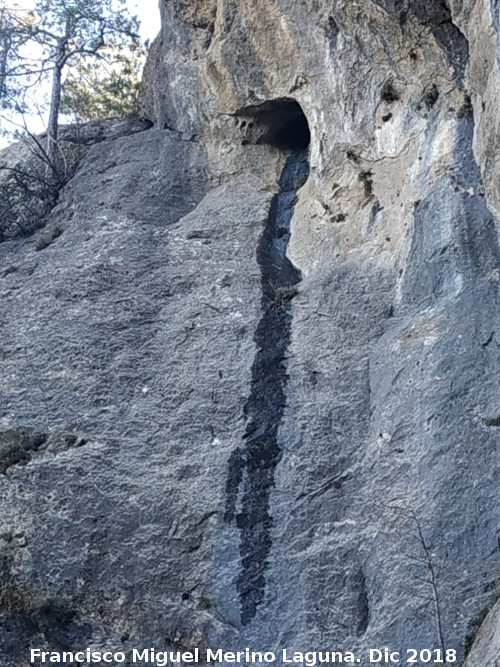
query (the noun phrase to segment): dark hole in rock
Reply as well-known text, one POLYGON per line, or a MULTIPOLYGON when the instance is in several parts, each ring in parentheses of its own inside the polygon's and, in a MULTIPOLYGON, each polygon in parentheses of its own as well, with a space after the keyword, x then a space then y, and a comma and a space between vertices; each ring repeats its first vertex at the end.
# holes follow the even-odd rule
POLYGON ((251 132, 251 136, 247 135, 241 144, 267 144, 286 151, 301 151, 307 149, 310 143, 311 136, 308 121, 299 103, 292 99, 284 98, 266 102, 262 104, 248 107, 239 111, 238 115, 253 118, 254 122, 248 124, 248 128, 251 132))
POLYGON ((383 86, 381 93, 381 99, 387 103, 391 103, 399 100, 399 95, 396 90, 392 81, 386 81, 383 86))
POLYGON ((428 109, 430 109, 434 106, 438 99, 440 94, 436 84, 433 84, 431 88, 425 93, 424 97, 424 101, 428 109))
POLYGON ((329 16, 328 21, 328 25, 329 31, 333 36, 337 36, 339 34, 340 30, 338 25, 334 17, 333 16, 329 16))

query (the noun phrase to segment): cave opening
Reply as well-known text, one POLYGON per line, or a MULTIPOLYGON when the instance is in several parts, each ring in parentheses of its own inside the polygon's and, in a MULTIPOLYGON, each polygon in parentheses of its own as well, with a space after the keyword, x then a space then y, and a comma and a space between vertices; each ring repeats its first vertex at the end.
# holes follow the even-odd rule
POLYGON ((245 131, 245 138, 242 144, 267 144, 284 151, 305 151, 310 145, 311 135, 308 121, 300 105, 295 99, 281 98, 243 109, 236 115, 251 119, 250 122, 242 121, 239 127, 245 131))

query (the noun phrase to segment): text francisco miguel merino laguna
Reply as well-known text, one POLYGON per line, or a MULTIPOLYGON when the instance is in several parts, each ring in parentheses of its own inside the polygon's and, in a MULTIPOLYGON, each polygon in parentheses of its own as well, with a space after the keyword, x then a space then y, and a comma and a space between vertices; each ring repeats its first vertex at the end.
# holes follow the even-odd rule
MULTIPOLYGON (((154 648, 146 649, 134 649, 128 652, 95 651, 88 648, 77 652, 64 652, 44 651, 40 649, 30 649, 30 662, 37 664, 43 663, 82 664, 102 663, 113 666, 123 664, 151 664, 161 667, 191 663, 224 663, 269 664, 279 661, 278 655, 270 651, 252 651, 247 648, 243 651, 231 652, 220 649, 203 649, 195 648, 190 651, 158 651, 154 648)), ((358 663, 362 661, 349 651, 340 652, 330 651, 312 651, 302 652, 283 649, 280 656, 282 664, 290 663, 290 667, 296 667, 300 664, 310 667, 324 663, 358 663)), ((444 652, 440 649, 426 649, 419 651, 409 648, 405 655, 385 649, 368 649, 366 658, 369 663, 389 664, 418 662, 417 656, 426 664, 433 658, 442 664, 444 652)), ((446 664, 454 663, 457 658, 457 651, 449 648, 446 652, 446 664)))
MULTIPOLYGON (((30 662, 37 664, 41 663, 80 664, 104 663, 112 666, 123 663, 151 664, 161 667, 184 663, 257 663, 270 664, 278 661, 278 655, 273 652, 252 651, 248 648, 243 651, 231 652, 220 649, 205 649, 201 651, 198 647, 190 651, 159 651, 152 649, 134 649, 129 652, 100 652, 89 649, 75 652, 59 652, 30 649, 30 662)), ((354 663, 358 662, 352 652, 333 652, 321 651, 297 652, 283 649, 280 656, 283 662, 294 664, 300 663, 309 667, 325 662, 341 662, 354 663)))
MULTIPOLYGON (((153 664, 157 667, 165 667, 170 664, 193 663, 258 663, 269 664, 277 661, 277 654, 269 651, 264 652, 252 651, 248 648, 243 651, 231 652, 220 649, 206 649, 201 651, 197 647, 191 651, 182 652, 178 651, 159 651, 152 649, 134 649, 127 654, 123 652, 97 652, 90 649, 74 652, 58 652, 44 651, 40 649, 30 649, 30 661, 35 664, 42 663, 82 664, 101 663, 112 665, 128 662, 153 664)), ((331 652, 323 651, 295 652, 284 648, 281 655, 283 663, 300 664, 310 667, 322 663, 338 662, 359 663, 351 652, 331 652)))

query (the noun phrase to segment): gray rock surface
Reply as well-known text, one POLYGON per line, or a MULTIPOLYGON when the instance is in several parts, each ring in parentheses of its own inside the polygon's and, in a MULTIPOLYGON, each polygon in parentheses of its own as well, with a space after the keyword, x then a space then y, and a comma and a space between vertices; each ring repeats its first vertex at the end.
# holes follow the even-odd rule
POLYGON ((482 667, 486 665, 493 667, 497 667, 500 663, 500 650, 499 635, 500 617, 499 619, 500 604, 497 604, 493 609, 485 622, 481 628, 477 637, 476 642, 463 666, 466 667, 482 667))
MULTIPOLYGON (((306 0, 188 2, 162 1, 162 28, 147 63, 142 98, 143 114, 156 125, 143 133, 111 135, 92 145, 44 226, 48 244, 34 238, 0 243, 1 290, 0 539, 0 665, 10 667, 25 661, 29 644, 56 650, 215 647, 275 651, 282 665, 280 649, 353 651, 365 667, 369 648, 411 649, 455 649, 460 664, 495 593, 499 562, 499 252, 498 8, 495 2, 306 0)), ((493 638, 472 648, 470 665, 495 665, 491 646, 498 645, 498 613, 492 612, 483 631, 493 638)))
MULTIPOLYGON (((48 185, 46 177, 47 158, 46 149, 46 134, 37 135, 24 133, 19 140, 0 151, 0 243, 22 236, 30 236, 46 225, 47 214, 51 212, 58 200, 61 188, 71 179, 90 147, 102 141, 133 135, 151 128, 152 121, 132 115, 126 118, 112 118, 71 125, 62 125, 59 129, 59 151, 56 165, 58 174, 56 183, 48 185)), ((61 229, 53 225, 41 235, 39 241, 41 246, 48 245, 61 229)))

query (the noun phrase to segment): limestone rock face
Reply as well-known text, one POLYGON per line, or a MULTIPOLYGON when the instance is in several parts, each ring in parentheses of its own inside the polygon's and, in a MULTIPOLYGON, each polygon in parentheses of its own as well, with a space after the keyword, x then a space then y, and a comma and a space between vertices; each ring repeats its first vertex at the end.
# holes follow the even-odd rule
MULTIPOLYGON (((27 647, 129 651, 133 648, 268 650, 283 664, 281 651, 352 651, 365 667, 369 649, 388 647, 406 659, 408 649, 456 652, 458 665, 474 641, 478 621, 494 596, 499 563, 499 285, 499 9, 496 2, 362 0, 222 0, 202 2, 164 0, 161 31, 152 48, 143 83, 142 112, 156 127, 141 133, 111 136, 91 147, 44 225, 61 230, 42 250, 34 237, 0 243, 2 350, 0 464, 0 666, 11 667, 27 659, 27 647)), ((497 613, 483 630, 498 644, 497 613)))
MULTIPOLYGON (((47 188, 46 173, 46 133, 39 136, 26 134, 18 141, 0 151, 0 243, 21 236, 29 236, 46 226, 47 215, 52 209, 59 193, 60 187, 47 188)), ((59 136, 57 166, 61 183, 67 183, 71 178, 91 146, 106 140, 129 136, 144 131, 152 126, 152 122, 134 115, 124 119, 112 118, 59 127, 59 136)), ((54 225, 53 230, 45 229, 40 238, 49 240, 53 235, 54 225)), ((40 240, 41 245, 47 241, 40 240)))
POLYGON ((499 644, 500 635, 499 631, 500 621, 499 614, 500 610, 500 606, 498 603, 492 611, 478 634, 476 642, 463 666, 466 667, 482 667, 485 665, 491 665, 491 667, 497 667, 499 663, 500 649, 500 642, 499 644))

